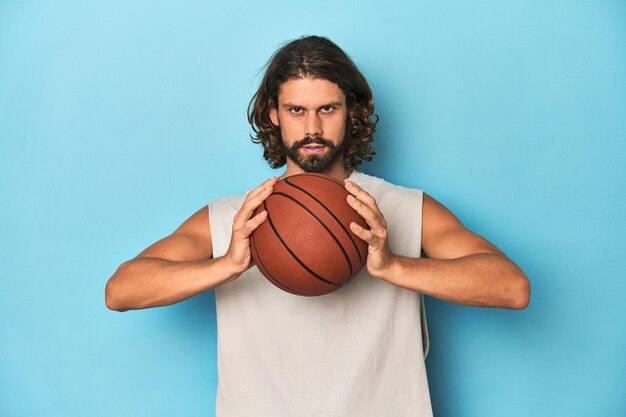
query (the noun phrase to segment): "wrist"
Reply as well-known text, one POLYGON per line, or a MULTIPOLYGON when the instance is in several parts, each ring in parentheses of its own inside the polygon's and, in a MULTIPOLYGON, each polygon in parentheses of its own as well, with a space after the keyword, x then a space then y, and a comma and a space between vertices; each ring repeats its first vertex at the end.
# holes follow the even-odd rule
POLYGON ((397 276, 399 271, 399 260, 400 256, 396 255, 391 255, 390 259, 383 268, 378 271, 374 274, 373 274, 376 278, 391 282, 393 281, 393 278, 397 276))
POLYGON ((216 258, 216 262, 219 262, 223 272, 221 275, 225 277, 225 281, 223 282, 228 282, 233 280, 239 276, 242 272, 238 266, 226 255, 216 258))

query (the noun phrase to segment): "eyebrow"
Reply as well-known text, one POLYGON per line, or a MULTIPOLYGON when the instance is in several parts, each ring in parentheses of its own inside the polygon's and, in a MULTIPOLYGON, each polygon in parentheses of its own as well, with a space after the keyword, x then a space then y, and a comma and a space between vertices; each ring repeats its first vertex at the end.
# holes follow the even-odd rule
MULTIPOLYGON (((286 109, 293 108, 305 108, 304 106, 295 104, 290 102, 287 102, 282 105, 282 108, 286 109)), ((318 109, 323 107, 330 106, 338 107, 342 106, 342 102, 340 101, 334 101, 319 106, 318 109)))

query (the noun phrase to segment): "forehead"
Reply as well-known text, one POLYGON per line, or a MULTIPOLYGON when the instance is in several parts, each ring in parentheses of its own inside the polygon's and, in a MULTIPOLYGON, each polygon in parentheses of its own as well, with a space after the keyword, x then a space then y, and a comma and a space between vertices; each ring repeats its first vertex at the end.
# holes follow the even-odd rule
POLYGON ((279 105, 286 102, 306 106, 315 106, 330 102, 337 101, 343 102, 345 97, 338 85, 327 80, 309 77, 292 79, 280 84, 278 97, 279 105))

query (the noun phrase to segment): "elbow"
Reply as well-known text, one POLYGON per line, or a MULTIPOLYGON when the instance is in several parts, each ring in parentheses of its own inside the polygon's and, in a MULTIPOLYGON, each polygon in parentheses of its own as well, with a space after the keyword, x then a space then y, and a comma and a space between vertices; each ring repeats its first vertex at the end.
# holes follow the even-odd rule
POLYGON ((120 312, 127 311, 121 304, 114 290, 114 285, 110 279, 106 284, 105 291, 105 304, 108 309, 114 311, 118 311, 120 312))
POLYGON ((116 275, 122 268, 124 265, 123 263, 118 269, 114 275, 109 279, 105 287, 105 305, 109 310, 123 312, 129 310, 122 303, 119 296, 120 292, 117 285, 116 275))
POLYGON ((514 292, 514 296, 510 304, 510 308, 516 310, 520 310, 524 309, 529 305, 530 299, 530 283, 528 279, 525 274, 522 274, 518 280, 518 283, 514 292))

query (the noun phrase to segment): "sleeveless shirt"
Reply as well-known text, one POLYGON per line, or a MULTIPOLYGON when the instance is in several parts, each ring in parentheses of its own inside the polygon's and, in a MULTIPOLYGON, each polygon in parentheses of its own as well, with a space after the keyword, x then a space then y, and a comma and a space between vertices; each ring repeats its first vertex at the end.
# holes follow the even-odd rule
MULTIPOLYGON (((389 283, 371 276, 365 268, 346 285, 333 293, 320 296, 304 297, 282 291, 267 280, 255 265, 233 281, 215 287, 217 327, 217 357, 218 379, 216 406, 216 417, 420 417, 433 416, 424 360, 428 352, 429 342, 422 294, 389 283)), ((388 224, 388 239, 392 253, 416 258, 421 256, 421 238, 423 191, 399 186, 354 170, 349 178, 374 197, 388 224)), ((208 206, 214 258, 224 255, 229 247, 234 216, 243 204, 246 195, 215 198, 208 206)))

